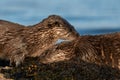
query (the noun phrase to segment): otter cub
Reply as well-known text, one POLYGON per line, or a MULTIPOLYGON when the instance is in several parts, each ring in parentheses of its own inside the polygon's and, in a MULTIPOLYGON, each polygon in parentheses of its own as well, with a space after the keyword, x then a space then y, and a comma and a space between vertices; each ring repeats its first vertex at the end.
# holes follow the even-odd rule
POLYGON ((0 20, 0 57, 1 59, 10 60, 10 64, 15 63, 16 67, 17 66, 23 61, 26 56, 33 57, 40 56, 44 51, 50 47, 55 44, 55 42, 59 39, 73 40, 78 37, 78 34, 72 25, 67 22, 66 20, 59 16, 56 15, 52 15, 50 16, 39 23, 31 26, 27 26, 21 25, 7 21, 0 20))
POLYGON ((99 35, 91 36, 87 35, 85 36, 81 36, 77 39, 73 41, 65 42, 58 44, 54 46, 45 52, 40 58, 40 62, 48 64, 46 63, 49 63, 61 61, 67 60, 71 59, 75 57, 76 58, 78 58, 78 60, 83 60, 87 62, 95 63, 101 65, 106 65, 111 66, 116 68, 120 68, 120 33, 112 33, 114 34, 109 34, 99 35))

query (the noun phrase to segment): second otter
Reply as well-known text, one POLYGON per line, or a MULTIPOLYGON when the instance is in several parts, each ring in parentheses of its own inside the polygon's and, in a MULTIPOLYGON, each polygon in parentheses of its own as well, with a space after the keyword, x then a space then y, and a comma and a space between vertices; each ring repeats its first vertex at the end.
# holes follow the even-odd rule
POLYGON ((107 65, 115 68, 119 68, 120 70, 120 33, 113 33, 111 34, 98 35, 92 36, 88 35, 84 36, 81 36, 77 39, 73 41, 65 42, 63 42, 54 46, 50 49, 45 52, 40 58, 40 62, 44 63, 46 64, 60 61, 69 60, 73 58, 78 58, 78 60, 82 60, 87 62, 94 63, 101 65, 107 65))

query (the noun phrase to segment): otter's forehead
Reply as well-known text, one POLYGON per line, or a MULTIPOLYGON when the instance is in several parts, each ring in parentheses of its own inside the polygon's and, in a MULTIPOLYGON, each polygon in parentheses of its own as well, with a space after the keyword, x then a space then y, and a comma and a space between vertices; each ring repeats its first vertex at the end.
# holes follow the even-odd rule
POLYGON ((50 17, 49 15, 47 19, 50 21, 56 21, 60 22, 64 24, 69 24, 67 20, 64 18, 58 15, 50 15, 50 17))
POLYGON ((58 15, 51 15, 47 17, 50 19, 61 19, 63 18, 58 15))

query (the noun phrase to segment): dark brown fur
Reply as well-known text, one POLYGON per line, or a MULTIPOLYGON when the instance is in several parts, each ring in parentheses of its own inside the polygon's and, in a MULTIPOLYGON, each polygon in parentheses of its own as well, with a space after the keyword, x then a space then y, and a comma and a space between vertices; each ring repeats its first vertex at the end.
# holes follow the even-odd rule
POLYGON ((50 49, 45 52, 47 53, 43 53, 45 54, 41 56, 40 61, 40 62, 45 63, 49 63, 61 61, 67 60, 71 59, 75 57, 79 59, 78 60, 82 59, 84 61, 94 63, 101 65, 106 65, 117 68, 120 68, 120 33, 114 33, 112 34, 107 34, 101 35, 89 36, 91 35, 82 36, 77 39, 73 41, 65 42, 58 44, 54 46, 50 49))
POLYGON ((73 40, 74 39, 78 36, 78 34, 72 25, 71 25, 64 19, 59 16, 55 15, 52 15, 45 19, 41 22, 35 25, 31 26, 25 26, 10 22, 1 20, 0 23, 0 58, 10 60, 11 63, 15 62, 16 65, 20 64, 24 59, 26 56, 33 57, 40 56, 42 52, 43 52, 50 47, 55 44, 55 42, 59 39, 73 40))

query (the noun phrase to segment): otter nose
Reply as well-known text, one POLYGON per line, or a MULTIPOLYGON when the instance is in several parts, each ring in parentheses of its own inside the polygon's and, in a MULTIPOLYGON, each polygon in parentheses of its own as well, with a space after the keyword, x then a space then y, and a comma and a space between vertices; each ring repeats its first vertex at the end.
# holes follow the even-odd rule
POLYGON ((75 32, 75 37, 74 35, 75 39, 79 37, 80 36, 79 33, 75 32))
POLYGON ((76 33, 76 37, 79 37, 79 33, 76 33))

